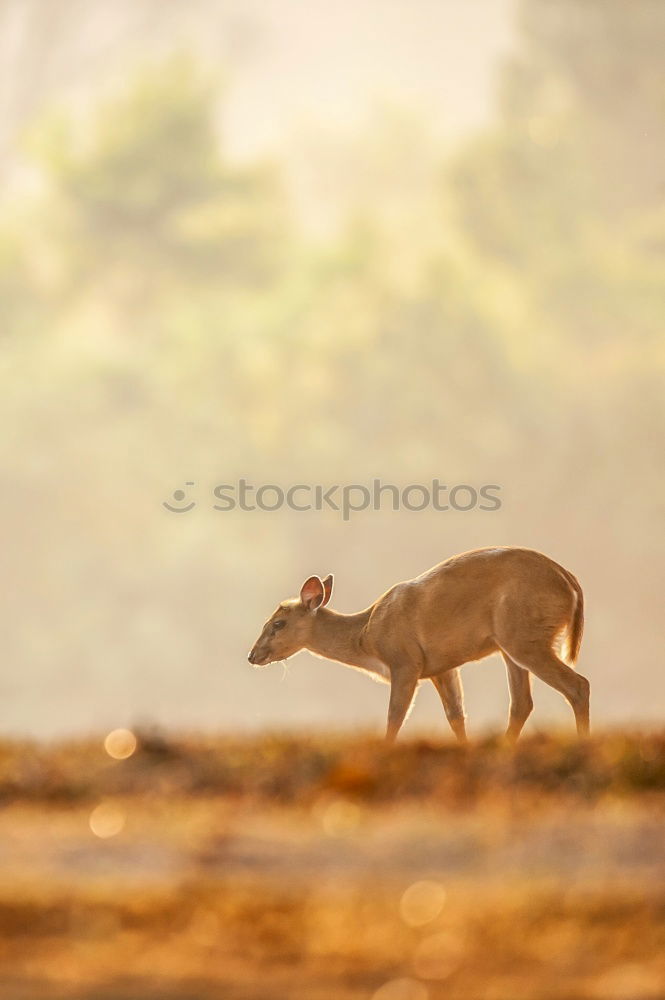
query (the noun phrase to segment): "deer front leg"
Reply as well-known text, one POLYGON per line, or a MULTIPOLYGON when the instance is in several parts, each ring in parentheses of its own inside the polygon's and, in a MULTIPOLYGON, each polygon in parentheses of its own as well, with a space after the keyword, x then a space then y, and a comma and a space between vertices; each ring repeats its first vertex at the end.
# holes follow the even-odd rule
POLYGON ((418 678, 415 674, 406 674, 392 673, 391 686, 386 736, 387 742, 394 742, 412 704, 417 684, 418 678))

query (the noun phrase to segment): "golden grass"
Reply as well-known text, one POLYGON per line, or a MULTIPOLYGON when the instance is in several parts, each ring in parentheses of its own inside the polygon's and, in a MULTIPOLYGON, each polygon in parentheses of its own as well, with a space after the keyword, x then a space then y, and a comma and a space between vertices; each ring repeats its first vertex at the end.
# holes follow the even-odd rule
POLYGON ((533 791, 540 796, 561 793, 588 799, 610 794, 626 795, 665 790, 665 733, 609 733, 582 744, 572 738, 542 735, 522 740, 512 752, 495 739, 487 739, 468 748, 422 740, 401 742, 392 748, 377 740, 334 737, 305 738, 275 735, 254 738, 170 737, 154 732, 138 732, 138 751, 127 760, 112 760, 104 750, 103 739, 54 746, 9 742, 0 743, 0 801, 28 800, 70 802, 123 794, 216 795, 297 804, 331 790, 372 802, 430 800, 458 806, 508 790, 533 791))
POLYGON ((655 1000, 665 995, 665 735, 607 734, 582 747, 570 739, 531 737, 512 752, 490 740, 466 750, 419 741, 388 748, 374 741, 343 738, 174 739, 139 733, 137 752, 127 760, 111 760, 101 740, 50 747, 6 743, 0 749, 0 845, 0 996, 5 1000, 366 1000, 629 1000, 655 1000))

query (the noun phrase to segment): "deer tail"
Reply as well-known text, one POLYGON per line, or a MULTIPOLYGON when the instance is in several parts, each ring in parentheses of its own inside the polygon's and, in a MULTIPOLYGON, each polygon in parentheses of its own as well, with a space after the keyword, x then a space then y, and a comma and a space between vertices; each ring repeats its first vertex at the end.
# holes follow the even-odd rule
POLYGON ((572 573, 565 571, 568 580, 575 594, 575 608, 569 625, 567 647, 567 658, 570 664, 574 664, 578 658, 582 640, 584 627, 584 598, 582 589, 580 583, 572 573))

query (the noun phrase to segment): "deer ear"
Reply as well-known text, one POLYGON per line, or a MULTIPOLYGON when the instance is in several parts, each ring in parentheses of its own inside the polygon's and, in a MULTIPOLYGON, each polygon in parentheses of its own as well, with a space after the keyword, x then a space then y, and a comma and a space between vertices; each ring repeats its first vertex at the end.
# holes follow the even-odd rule
POLYGON ((332 593, 333 585, 333 575, 329 574, 322 582, 324 590, 324 598, 322 602, 322 606, 327 605, 330 599, 332 593))
POLYGON ((317 576, 312 576, 306 580, 301 589, 300 594, 300 599, 302 604, 307 610, 312 611, 316 610, 324 601, 325 594, 323 582, 317 576))

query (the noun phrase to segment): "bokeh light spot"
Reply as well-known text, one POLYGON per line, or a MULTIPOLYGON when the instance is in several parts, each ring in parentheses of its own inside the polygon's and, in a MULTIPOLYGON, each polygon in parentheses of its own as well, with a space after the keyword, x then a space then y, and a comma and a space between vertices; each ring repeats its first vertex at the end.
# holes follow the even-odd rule
POLYGON ((425 979, 446 979, 459 965, 464 946, 462 937, 452 932, 445 931, 427 937, 421 941, 417 947, 414 957, 414 970, 417 975, 425 979))
POLYGON ((112 731, 106 736, 104 743, 105 749, 109 756, 115 759, 125 759, 131 756, 135 751, 137 747, 137 741, 135 735, 129 730, 120 728, 112 731))
POLYGON ((99 804, 91 813, 89 819, 89 826, 94 835, 103 839, 107 839, 117 835, 122 831, 125 825, 125 813, 119 806, 112 802, 105 802, 99 804))
POLYGON ((404 922, 411 927, 419 927, 434 920, 441 912, 446 900, 446 891, 440 883, 432 880, 421 880, 409 886, 402 896, 400 903, 400 913, 404 922))
POLYGON ((360 808, 353 803, 340 799, 332 802, 324 810, 321 817, 322 826, 325 833, 332 837, 342 837, 351 833, 356 829, 360 816, 360 808))

